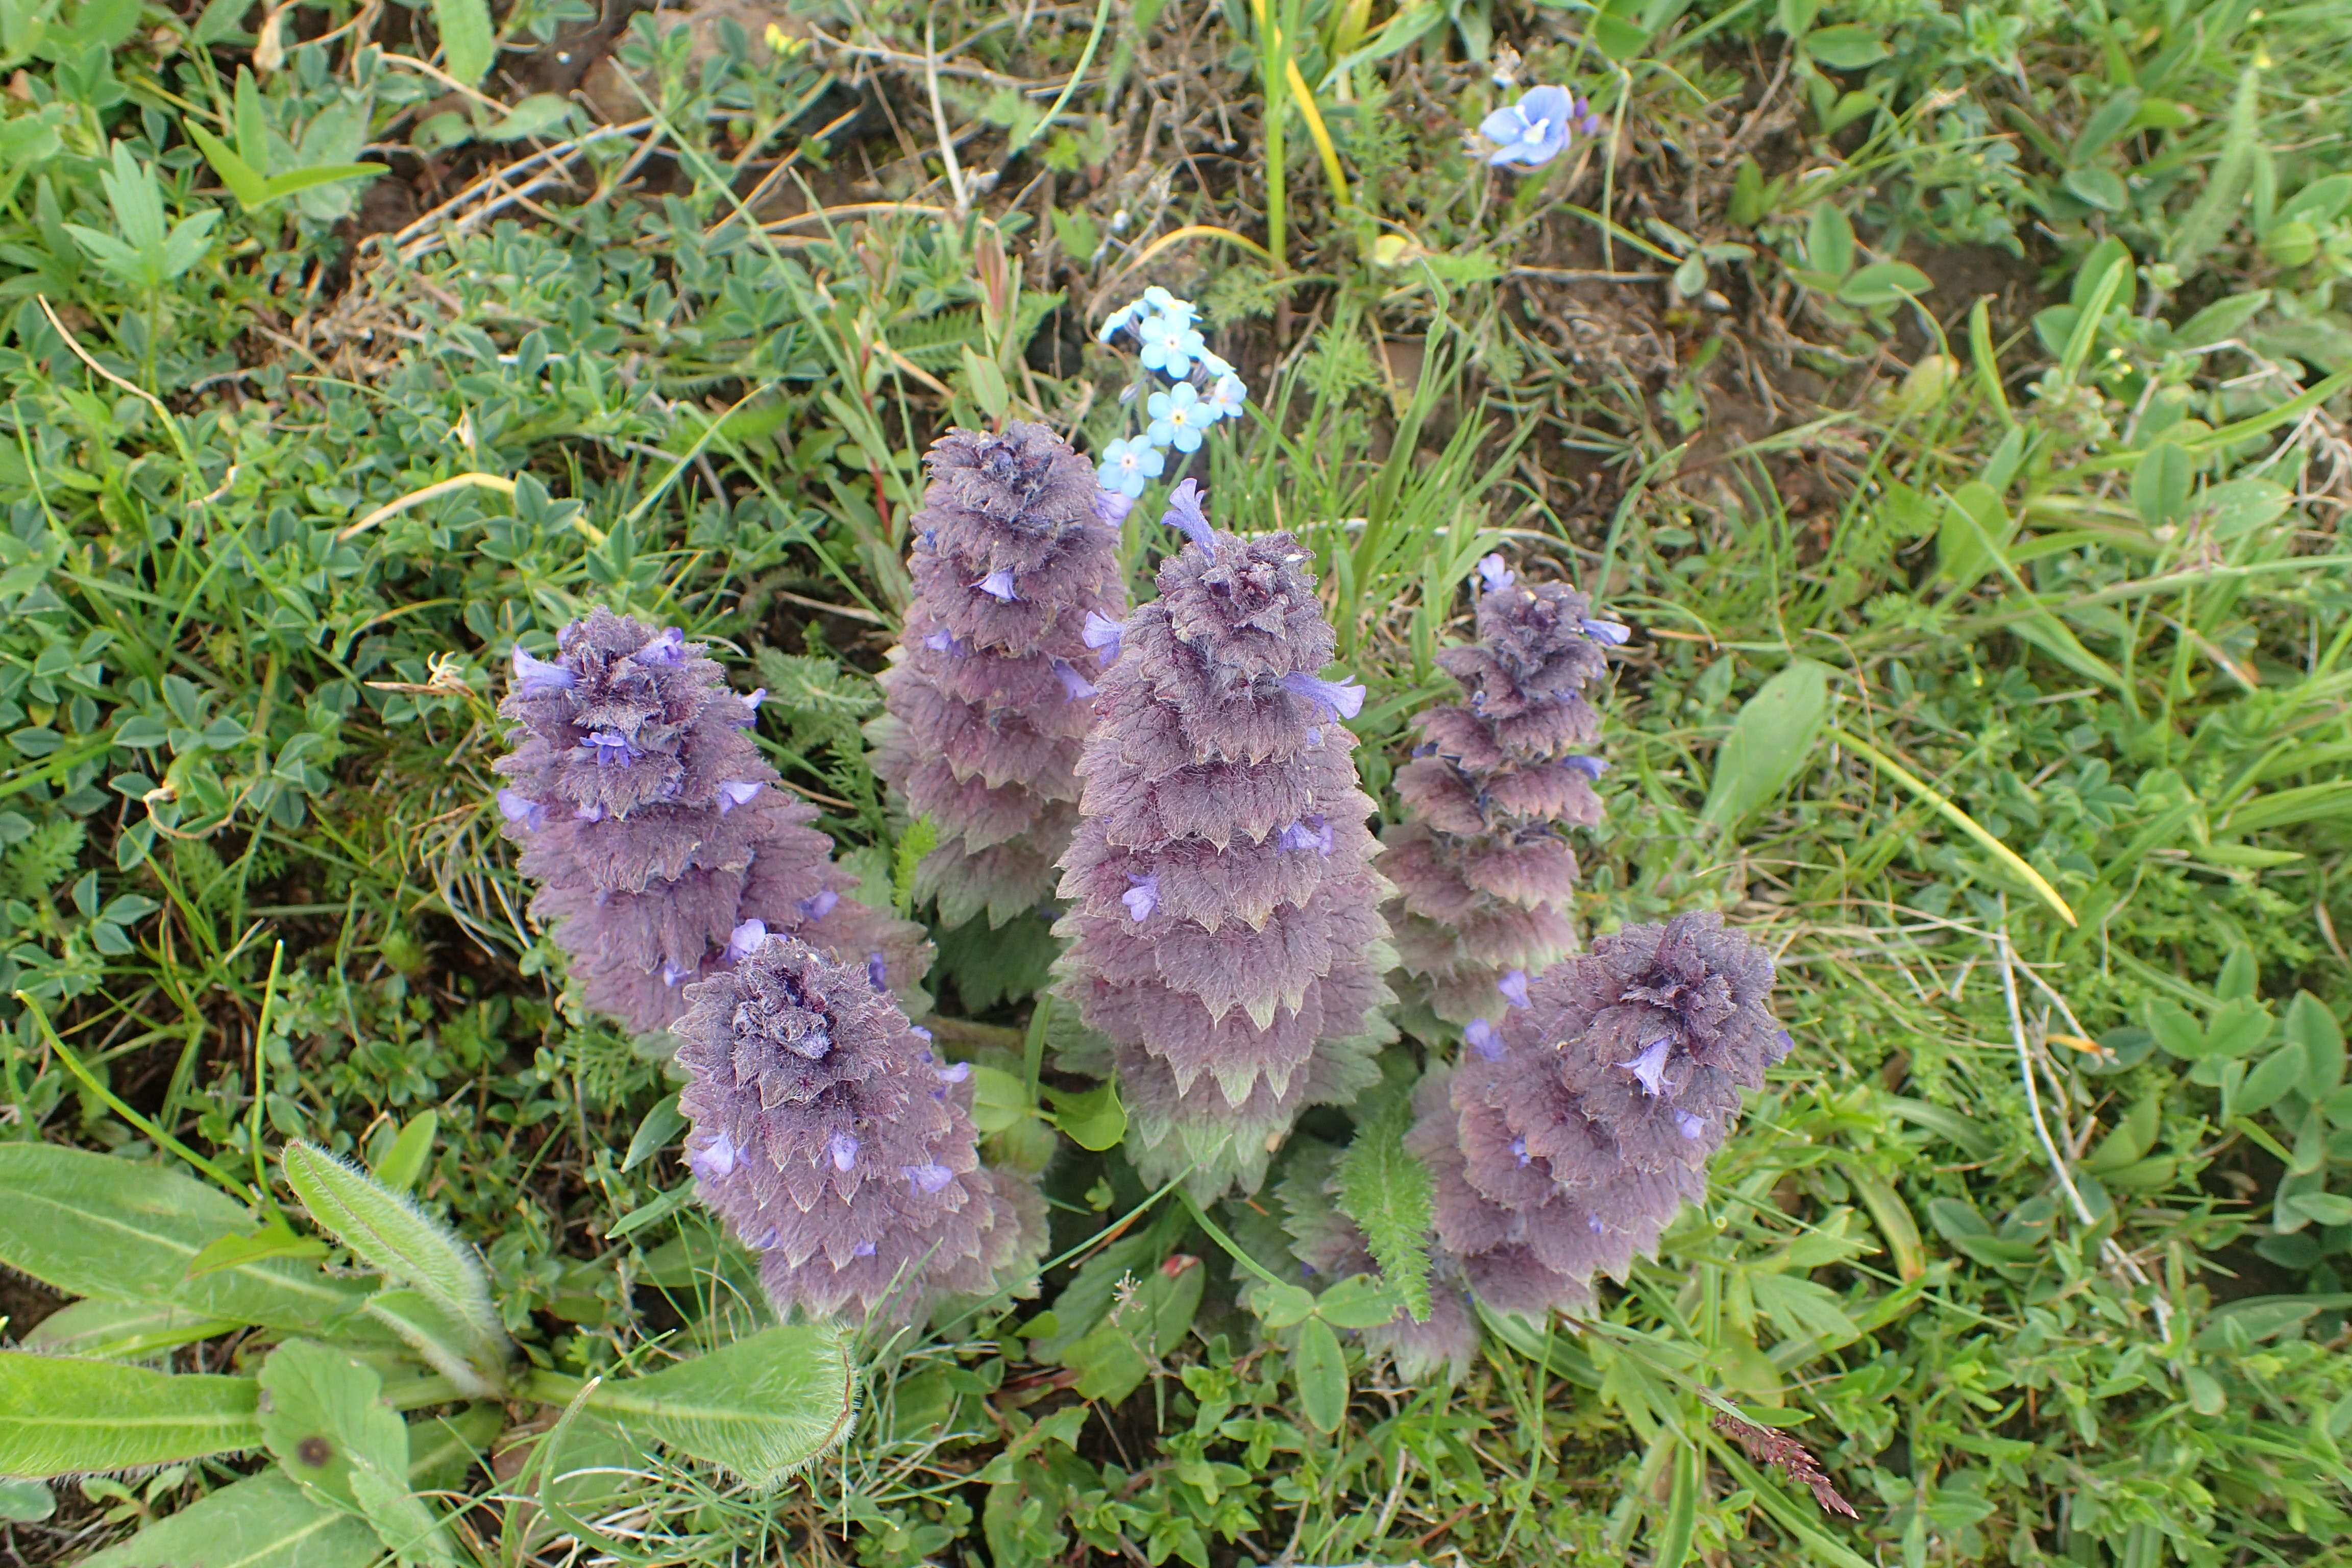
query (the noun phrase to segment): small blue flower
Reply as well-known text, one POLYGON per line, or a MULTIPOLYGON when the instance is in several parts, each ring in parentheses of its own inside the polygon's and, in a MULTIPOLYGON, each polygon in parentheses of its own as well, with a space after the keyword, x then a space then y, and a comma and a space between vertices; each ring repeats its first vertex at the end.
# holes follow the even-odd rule
POLYGON ((740 698, 745 706, 745 713, 739 719, 728 720, 735 727, 748 729, 755 727, 757 711, 767 697, 765 688, 760 688, 740 698))
POLYGON ((1147 411, 1151 420, 1147 437, 1157 447, 1171 446, 1187 454, 1199 448, 1202 439, 1202 430, 1215 417, 1202 410, 1199 391, 1187 382, 1165 391, 1153 394, 1147 401, 1147 411))
POLYGON ((1501 977, 1497 984, 1497 989, 1510 1006, 1517 1008, 1529 1007, 1528 977, 1523 970, 1513 969, 1501 977))
POLYGON ((840 894, 827 888, 808 898, 798 900, 796 905, 803 921, 820 921, 840 902, 840 894))
POLYGON ((696 968, 665 961, 660 972, 665 987, 675 987, 695 975, 696 968))
POLYGON ((755 797, 763 786, 759 781, 721 781, 717 789, 717 800, 719 813, 722 816, 736 806, 747 804, 755 797))
POLYGON ((685 657, 683 630, 674 626, 666 629, 630 657, 635 662, 651 665, 672 666, 683 663, 685 657))
POLYGON ((955 1180, 955 1173, 950 1167, 934 1162, 920 1165, 902 1167, 902 1171, 914 1189, 927 1194, 938 1194, 955 1180))
POLYGON ((1097 342, 1110 343, 1120 331, 1132 327, 1145 308, 1145 301, 1138 299, 1108 316, 1097 331, 1097 342))
POLYGON ((732 929, 723 954, 728 963, 740 963, 746 959, 768 940, 769 934, 762 921, 755 918, 744 921, 732 929))
POLYGON ((968 657, 971 651, 968 644, 942 627, 922 638, 924 647, 934 651, 944 652, 954 658, 961 658, 968 657))
POLYGON ((1597 781, 1610 765, 1606 759, 1589 755, 1572 754, 1562 758, 1564 766, 1581 773, 1590 780, 1597 781))
POLYGON ((1584 619, 1580 624, 1583 634, 1589 637, 1611 647, 1624 646, 1630 639, 1630 628, 1622 624, 1600 619, 1584 619))
POLYGON ((1133 921, 1139 923, 1149 918, 1158 906, 1160 893, 1157 875, 1137 878, 1130 875, 1131 887, 1121 898, 1133 921))
POLYGON ((521 823, 527 831, 539 831, 545 824, 545 805, 509 788, 502 788, 497 792, 497 805, 502 817, 509 823, 521 823))
POLYGON ((1188 478, 1175 486, 1168 499, 1168 506, 1161 521, 1163 525, 1178 529, 1191 542, 1200 545, 1213 561, 1216 554, 1213 530, 1205 517, 1200 488, 1196 479, 1188 478))
POLYGON ((1480 134, 1496 146, 1486 158, 1493 166, 1516 165, 1533 169, 1551 162, 1568 144, 1579 111, 1575 98, 1563 87, 1542 86, 1528 91, 1517 104, 1494 111, 1480 123, 1480 134))
POLYGON ((1163 287, 1154 285, 1147 288, 1139 302, 1139 306, 1162 317, 1175 321, 1179 326, 1188 326, 1198 317, 1194 302, 1176 298, 1163 287))
POLYGON ((1118 492, 1131 500, 1140 496, 1149 480, 1164 472, 1165 457, 1146 441, 1139 440, 1114 440, 1107 445, 1097 475, 1103 488, 1118 492))
POLYGON ((583 744, 583 748, 593 752, 599 766, 625 766, 639 760, 645 754, 616 731, 592 731, 583 744))
POLYGON ((737 1165, 740 1151, 724 1131, 712 1133, 708 1142, 697 1146, 689 1144, 687 1157, 690 1171, 699 1179, 713 1180, 730 1174, 737 1165))
POLYGON ((1014 588, 1014 574, 1010 568, 998 568, 970 585, 1004 603, 1016 602, 1020 596, 1014 588))
POLYGON ((1465 1029, 1465 1043, 1481 1058, 1490 1061, 1502 1059, 1506 1053, 1504 1042, 1491 1023, 1484 1019, 1474 1019, 1465 1029))
POLYGON ((1171 316, 1147 317, 1139 328, 1142 347, 1139 358, 1146 368, 1159 371, 1172 379, 1181 379, 1190 374, 1193 363, 1206 347, 1202 334, 1171 316))
POLYGON ((1285 690, 1300 699, 1318 703, 1336 718, 1352 719, 1360 712, 1368 692, 1362 684, 1342 681, 1328 681, 1302 672, 1295 672, 1282 677, 1279 683, 1285 690))
POLYGON ((1778 1030, 1766 1047, 1765 1051, 1767 1065, 1775 1065, 1792 1051, 1794 1043, 1792 1037, 1788 1030, 1778 1030))
POLYGON ((1615 1064, 1619 1068, 1632 1072, 1641 1083, 1647 1097, 1655 1098, 1664 1092, 1664 1077, 1672 1043, 1672 1037, 1663 1037, 1647 1044, 1635 1058, 1615 1064))
POLYGON ((873 989, 878 992, 887 990, 887 961, 881 952, 868 953, 866 967, 869 983, 873 989))
POLYGON ((1701 1137, 1706 1124, 1700 1117, 1690 1112, 1678 1110, 1675 1113, 1678 1133, 1685 1140, 1696 1141, 1701 1137))
POLYGON ((1093 510, 1096 517, 1107 526, 1117 527, 1122 523, 1133 506, 1136 498, 1125 494, 1118 490, 1097 487, 1093 499, 1093 510))
POLYGON ((1238 419, 1243 413, 1247 395, 1246 384, 1228 369, 1218 373, 1213 387, 1202 402, 1202 406, 1213 419, 1238 419))
POLYGON ((577 684, 577 673, 557 662, 541 660, 528 654, 519 644, 511 650, 517 695, 528 698, 541 697, 556 690, 570 689, 577 684))
POLYGON ((1056 658, 1052 662, 1052 668, 1064 688, 1066 700, 1076 700, 1094 697, 1097 693, 1097 687, 1084 677, 1069 661, 1056 658))
POLYGON ((1487 592, 1496 591, 1510 584, 1515 580, 1501 553, 1489 553, 1477 563, 1476 571, 1487 592))
POLYGON ((833 1135, 829 1142, 829 1152, 835 1170, 845 1173, 854 1169, 861 1147, 860 1141, 852 1134, 843 1132, 833 1135))
POLYGON ((1277 841, 1277 848, 1284 850, 1314 849, 1327 858, 1334 852, 1335 841, 1333 830, 1327 819, 1319 815, 1311 815, 1297 820, 1283 830, 1277 841))
POLYGON ((1124 624, 1103 615, 1098 611, 1090 610, 1087 613, 1081 634, 1083 642, 1089 647, 1097 650, 1099 662, 1107 668, 1117 660, 1120 654, 1123 638, 1124 624))

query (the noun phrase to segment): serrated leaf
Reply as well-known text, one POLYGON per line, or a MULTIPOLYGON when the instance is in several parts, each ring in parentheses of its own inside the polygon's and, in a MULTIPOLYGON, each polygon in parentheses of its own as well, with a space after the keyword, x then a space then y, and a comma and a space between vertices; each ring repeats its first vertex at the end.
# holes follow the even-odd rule
POLYGON ((642 1439, 653 1439, 687 1455, 719 1466, 761 1489, 771 1489, 841 1440, 856 1414, 854 1375, 845 1334, 836 1324, 824 1322, 775 1327, 646 1377, 604 1382, 589 1398, 587 1408, 642 1439))
POLYGON ((1427 1321, 1432 1307, 1427 1236, 1433 1215, 1433 1187, 1430 1173, 1403 1145, 1413 1119, 1408 1096, 1391 1096, 1380 1111, 1360 1125, 1352 1142, 1337 1161, 1338 1203, 1361 1233, 1385 1280, 1395 1289, 1416 1322, 1427 1321))
POLYGON ((467 1334, 467 1360, 486 1383, 498 1382, 512 1350, 493 1310, 483 1268, 471 1250, 399 1194, 313 1145, 297 1142, 288 1146, 281 1159, 287 1179, 311 1218, 387 1277, 421 1293, 467 1334))
POLYGON ((123 1542, 82 1561, 81 1568, 184 1568, 199 1563, 205 1568, 368 1568, 383 1555, 383 1546, 365 1522, 350 1513, 317 1503, 279 1470, 272 1469, 208 1494, 123 1542))
POLYGON ((359 1283, 330 1278, 313 1265, 288 1259, 250 1258, 192 1279, 188 1268, 208 1245, 224 1236, 250 1236, 257 1228, 242 1205, 174 1170, 48 1143, 0 1143, 0 1262, 70 1294, 121 1302, 175 1306, 208 1318, 310 1332, 356 1310, 366 1291, 359 1283))
POLYGON ((201 1374, 177 1375, 113 1362, 0 1351, 0 1474, 37 1477, 136 1468, 250 1448, 260 1440, 257 1416, 257 1385, 249 1378, 201 1374))

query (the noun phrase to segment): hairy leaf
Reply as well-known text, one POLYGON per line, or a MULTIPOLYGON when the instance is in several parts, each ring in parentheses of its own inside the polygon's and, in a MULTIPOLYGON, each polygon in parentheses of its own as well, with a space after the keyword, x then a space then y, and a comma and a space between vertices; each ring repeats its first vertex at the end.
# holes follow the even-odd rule
POLYGON ((771 1488, 832 1447, 847 1430, 856 1409, 854 1374, 845 1335, 837 1326, 827 1322, 774 1327, 688 1362, 642 1378, 605 1382, 593 1394, 587 1407, 639 1437, 656 1439, 688 1456, 721 1466, 760 1489, 771 1488))
POLYGON ((250 1378, 196 1374, 178 1375, 109 1362, 0 1351, 0 1474, 37 1477, 133 1468, 249 1448, 260 1439, 257 1417, 257 1384, 250 1378))
POLYGON ((1801 768, 1819 736, 1828 712, 1827 667, 1800 658, 1768 680, 1742 707, 1717 756, 1708 796, 1700 816, 1703 824, 1730 831, 1772 799, 1801 768))
POLYGON ((314 1265, 298 1260, 252 1258, 191 1278, 187 1270, 206 1247, 224 1236, 247 1236, 258 1228, 238 1202, 174 1170, 48 1143, 0 1143, 0 1190, 9 1196, 0 1206, 0 1262, 70 1294, 121 1302, 174 1306, 205 1317, 310 1332, 353 1312, 365 1294, 363 1286, 327 1276, 314 1265))
POLYGON ((1426 1321, 1432 1308, 1427 1234, 1433 1219, 1433 1183, 1427 1169, 1405 1149, 1404 1140, 1413 1122, 1410 1100, 1401 1095, 1391 1097, 1377 1114, 1366 1121, 1337 1163, 1339 1205, 1361 1232, 1385 1281, 1397 1289, 1416 1321, 1426 1321))
POLYGON ((216 1490, 141 1531, 134 1538, 84 1560, 82 1568, 184 1568, 198 1563, 205 1568, 367 1568, 383 1556, 383 1546, 367 1524, 353 1514, 315 1501, 280 1470, 273 1469, 216 1490))

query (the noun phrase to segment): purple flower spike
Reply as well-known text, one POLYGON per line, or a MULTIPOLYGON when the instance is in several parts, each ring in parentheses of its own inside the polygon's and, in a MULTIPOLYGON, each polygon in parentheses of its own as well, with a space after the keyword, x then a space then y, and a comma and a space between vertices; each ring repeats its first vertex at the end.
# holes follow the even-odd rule
POLYGON ((1081 639, 1089 647, 1097 650, 1100 664, 1107 668, 1115 662, 1120 655, 1125 624, 1089 609, 1083 625, 1081 639))
POLYGON ((955 1181, 955 1173, 948 1166, 934 1163, 902 1167, 902 1171, 914 1189, 928 1195, 940 1193, 955 1181))
POLYGON ((1506 1053, 1504 1042, 1492 1024, 1482 1018, 1474 1018, 1465 1028, 1465 1042, 1481 1058, 1490 1061, 1500 1060, 1506 1053))
POLYGON ((1529 1006, 1528 977, 1523 970, 1514 969, 1506 973, 1497 983, 1496 987, 1511 1007, 1524 1009, 1529 1006))
POLYGON ((1160 897, 1160 887, 1157 874, 1129 879, 1133 884, 1120 898, 1134 922, 1139 923, 1148 919, 1157 909, 1160 897))
POLYGON ((764 786, 761 782, 755 780, 723 781, 718 787, 718 809, 722 816, 736 806, 749 804, 764 786))
POLYGON ((1636 1058, 1614 1065, 1633 1073, 1641 1083, 1646 1095, 1654 1099, 1664 1091, 1664 1076, 1673 1042, 1671 1037, 1662 1037, 1646 1044, 1636 1058))
POLYGON ((1631 632, 1629 627, 1620 623, 1598 619, 1583 619, 1580 627, 1587 637, 1611 647, 1624 646, 1630 639, 1631 632))
POLYGON ((1020 596, 1014 587, 1014 575, 1011 568, 999 568, 990 572, 970 585, 1004 603, 1019 602, 1020 596))
POLYGON ((691 988, 693 1005, 677 1027, 678 1065, 688 1077, 677 1104, 693 1126, 686 1143, 699 1180, 698 1195, 758 1258, 761 1280, 779 1311, 897 1323, 922 1320, 942 1294, 980 1294, 1020 1282, 1041 1239, 1043 1211, 1029 1190, 1012 1191, 979 1167, 968 1085, 934 1099, 935 1068, 896 1001, 870 987, 861 971, 788 936, 691 988), (723 1139, 727 1158, 710 1159, 707 1151, 723 1139))
POLYGON ((770 938, 764 921, 755 918, 744 921, 732 929, 723 954, 728 962, 740 963, 759 949, 770 938))
POLYGON ((841 900, 839 893, 830 889, 825 889, 814 895, 797 901, 796 907, 804 921, 822 921, 841 900))
POLYGON ((681 628, 673 626, 665 629, 631 657, 638 663, 663 666, 675 666, 684 663, 686 657, 684 635, 681 628))
MULTIPOLYGON (((893 810, 937 826, 937 843, 914 869, 913 901, 935 906, 941 930, 962 926, 983 912, 994 927, 1025 915, 1053 895, 1059 879, 1054 863, 1076 829, 1080 786, 1074 772, 1095 716, 1092 688, 1099 640, 1081 634, 1101 623, 1115 629, 1127 606, 1118 521, 1162 459, 1146 447, 1129 479, 1097 478, 1091 465, 1045 426, 1013 421, 1000 433, 950 431, 928 453, 929 483, 910 526, 919 541, 908 563, 915 588, 904 652, 879 678, 887 711, 867 724, 875 772, 888 787, 893 810)), ((917 972, 893 969, 910 983, 917 972)))
POLYGON ((503 819, 511 824, 520 824, 525 830, 535 832, 544 828, 546 818, 546 807, 514 790, 503 788, 497 792, 496 803, 503 819))
POLYGON ((1176 528, 1191 542, 1201 546, 1213 561, 1216 552, 1213 531, 1203 513, 1203 496, 1196 480, 1189 477, 1174 487, 1168 499, 1168 508, 1161 520, 1163 525, 1176 528))
POLYGON ((525 699, 543 697, 557 691, 572 689, 578 681, 577 673, 560 663, 535 658, 518 645, 512 650, 515 694, 525 699))
POLYGON ((1303 672, 1292 672, 1282 677, 1279 683, 1285 690, 1300 699, 1318 703, 1336 719, 1353 719, 1360 713, 1368 690, 1361 684, 1345 681, 1327 681, 1303 672))
POLYGON ((1514 580, 1514 575, 1500 553, 1489 553, 1477 563, 1477 574, 1487 591, 1495 591, 1509 585, 1514 580))

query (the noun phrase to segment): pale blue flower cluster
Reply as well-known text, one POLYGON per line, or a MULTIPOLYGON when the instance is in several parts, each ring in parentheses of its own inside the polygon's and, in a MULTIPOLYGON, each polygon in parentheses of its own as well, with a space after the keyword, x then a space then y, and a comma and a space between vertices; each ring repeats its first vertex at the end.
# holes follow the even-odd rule
POLYGON ((1539 86, 1528 92, 1517 104, 1494 110, 1480 123, 1479 133, 1492 147, 1486 156, 1490 165, 1534 168, 1549 163, 1568 146, 1574 133, 1597 138, 1607 127, 1584 98, 1558 86, 1539 86))
POLYGON ((1101 489, 1131 500, 1139 497, 1148 482, 1165 471, 1168 449, 1188 454, 1199 449, 1206 431, 1220 420, 1241 417, 1248 390, 1231 364, 1210 350, 1194 324, 1198 315, 1192 302, 1174 298, 1166 289, 1155 286, 1106 320, 1097 337, 1108 344, 1127 332, 1139 344, 1141 363, 1174 384, 1151 393, 1144 402, 1150 423, 1142 435, 1108 444, 1097 470, 1101 489))

